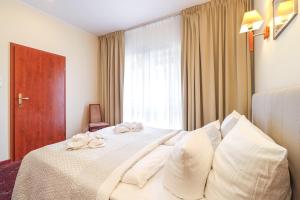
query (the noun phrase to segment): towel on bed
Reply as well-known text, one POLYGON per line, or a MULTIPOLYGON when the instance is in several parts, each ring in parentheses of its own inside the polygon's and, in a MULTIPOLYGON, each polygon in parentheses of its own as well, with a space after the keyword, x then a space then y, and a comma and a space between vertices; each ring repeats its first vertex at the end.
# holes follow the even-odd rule
POLYGON ((66 149, 69 150, 77 150, 87 148, 97 148, 104 147, 105 145, 104 140, 102 136, 98 134, 85 133, 81 133, 76 135, 75 135, 67 142, 67 146, 66 149))
POLYGON ((128 122, 124 122, 126 123, 119 124, 115 126, 114 131, 117 133, 135 132, 139 132, 139 131, 143 130, 143 126, 142 123, 134 122, 130 123, 128 122))

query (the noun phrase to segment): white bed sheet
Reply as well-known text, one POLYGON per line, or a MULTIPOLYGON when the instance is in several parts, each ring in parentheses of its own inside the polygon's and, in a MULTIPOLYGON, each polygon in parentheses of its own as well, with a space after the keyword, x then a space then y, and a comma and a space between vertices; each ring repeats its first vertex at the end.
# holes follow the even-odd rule
POLYGON ((158 173, 151 178, 143 188, 139 188, 138 186, 130 184, 122 183, 122 182, 118 184, 118 185, 111 195, 110 200, 179 200, 181 199, 173 195, 165 189, 162 183, 163 177, 163 169, 161 169, 158 173))
MULTIPOLYGON (((161 169, 157 174, 153 176, 143 188, 140 188, 134 185, 123 183, 121 181, 111 195, 110 200, 183 200, 179 198, 170 193, 169 191, 165 189, 162 182, 163 178, 163 169, 161 169)), ((204 198, 200 200, 206 200, 208 199, 204 198)))

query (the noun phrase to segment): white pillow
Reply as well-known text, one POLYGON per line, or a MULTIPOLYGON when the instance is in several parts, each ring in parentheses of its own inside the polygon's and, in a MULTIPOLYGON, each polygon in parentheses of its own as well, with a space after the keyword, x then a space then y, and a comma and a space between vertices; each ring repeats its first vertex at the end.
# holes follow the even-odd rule
POLYGON ((227 135, 232 128, 237 124, 238 120, 242 117, 238 112, 234 111, 226 117, 223 121, 221 125, 221 133, 223 138, 227 135))
POLYGON ((176 135, 164 143, 164 145, 174 146, 174 145, 180 141, 183 137, 187 135, 188 132, 186 131, 182 131, 176 135))
POLYGON ((212 161, 213 157, 213 148, 209 139, 207 135, 203 129, 198 129, 188 134, 178 143, 170 154, 169 158, 165 164, 164 171, 164 178, 163 183, 166 189, 176 196, 183 199, 198 199, 203 198, 204 194, 204 190, 208 174, 211 168, 212 161))
POLYGON ((160 145, 160 146, 136 163, 133 167, 129 169, 123 177, 121 181, 122 182, 124 183, 136 185, 142 188, 151 177, 161 168, 162 168, 169 155, 171 151, 171 150, 175 147, 171 146, 160 145))
POLYGON ((216 150, 213 162, 213 166, 208 178, 205 193, 207 199, 212 200, 269 200, 281 200, 286 199, 290 194, 290 180, 288 168, 287 154, 287 150, 267 138, 262 135, 265 134, 243 116, 223 140, 216 150))

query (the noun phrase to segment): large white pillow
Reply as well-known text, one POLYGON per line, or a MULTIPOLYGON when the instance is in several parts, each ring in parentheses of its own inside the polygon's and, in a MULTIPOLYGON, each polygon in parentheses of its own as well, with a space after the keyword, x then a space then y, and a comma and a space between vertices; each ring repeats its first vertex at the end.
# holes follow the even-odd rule
POLYGON ((213 166, 208 178, 205 193, 206 198, 210 200, 285 200, 290 194, 290 180, 288 168, 287 154, 287 150, 265 137, 263 132, 256 127, 243 116, 223 140, 216 150, 213 162, 213 166))
POLYGON ((232 128, 236 125, 238 121, 238 120, 243 116, 238 113, 239 112, 234 111, 226 117, 223 121, 221 125, 221 133, 223 138, 229 133, 232 128))
POLYGON ((162 168, 169 155, 171 151, 174 147, 172 146, 160 145, 153 151, 147 155, 139 161, 131 168, 129 169, 123 177, 121 181, 122 182, 124 183, 136 185, 142 188, 153 175, 162 168))
POLYGON ((164 178, 163 183, 166 189, 176 196, 183 199, 198 199, 203 198, 204 194, 204 190, 208 174, 211 168, 213 156, 214 151, 210 141, 206 133, 203 129, 198 129, 186 135, 180 142, 176 144, 167 161, 164 168, 164 178))

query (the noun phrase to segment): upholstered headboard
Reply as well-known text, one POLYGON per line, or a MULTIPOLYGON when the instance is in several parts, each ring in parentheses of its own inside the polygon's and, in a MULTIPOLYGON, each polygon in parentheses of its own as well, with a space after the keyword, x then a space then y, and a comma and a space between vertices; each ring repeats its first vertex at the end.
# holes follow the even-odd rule
POLYGON ((293 200, 300 200, 300 87, 295 87, 271 92, 254 94, 253 98, 253 102, 252 106, 253 114, 253 123, 269 135, 280 145, 286 148, 288 151, 289 166, 292 180, 293 200))

